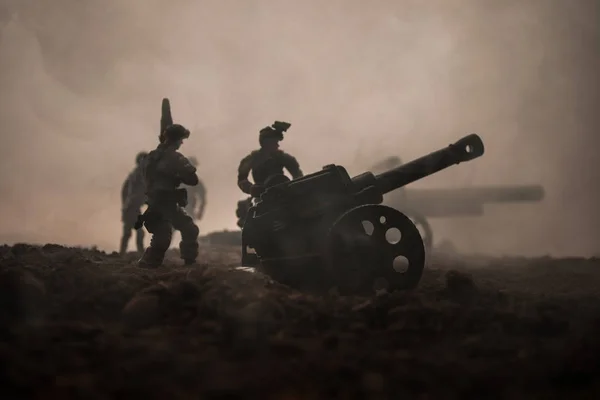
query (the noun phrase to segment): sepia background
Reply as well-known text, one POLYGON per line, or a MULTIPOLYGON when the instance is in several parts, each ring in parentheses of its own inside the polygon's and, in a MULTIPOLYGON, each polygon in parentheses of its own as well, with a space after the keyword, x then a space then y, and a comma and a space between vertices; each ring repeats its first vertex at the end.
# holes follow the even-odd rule
POLYGON ((356 175, 385 156, 398 155, 406 161, 442 147, 467 134, 478 133, 486 144, 486 154, 480 159, 450 168, 410 187, 458 187, 488 184, 543 184, 547 192, 543 203, 489 207, 485 217, 432 220, 438 239, 450 239, 461 251, 503 254, 599 255, 600 251, 599 85, 600 11, 597 0, 371 0, 254 0, 127 0, 0 1, 0 242, 50 242, 72 245, 96 245, 103 250, 116 250, 120 234, 120 186, 133 165, 136 152, 156 147, 162 97, 170 97, 174 119, 192 130, 191 138, 185 142, 181 153, 200 159, 199 174, 208 188, 208 203, 201 233, 235 227, 235 203, 245 197, 236 186, 236 169, 241 158, 258 145, 258 130, 278 119, 293 123, 281 147, 296 156, 306 174, 332 163, 339 163, 356 175))

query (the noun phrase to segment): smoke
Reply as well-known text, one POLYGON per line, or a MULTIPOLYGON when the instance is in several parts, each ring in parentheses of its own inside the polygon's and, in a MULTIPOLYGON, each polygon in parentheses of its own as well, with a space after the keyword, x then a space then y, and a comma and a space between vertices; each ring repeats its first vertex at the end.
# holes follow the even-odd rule
POLYGON ((0 241, 54 242, 116 249, 121 231, 119 193, 121 183, 134 164, 136 152, 156 147, 162 96, 171 98, 174 120, 193 130, 181 151, 200 160, 199 172, 208 189, 207 213, 200 224, 201 232, 235 227, 235 202, 244 197, 235 184, 238 161, 257 145, 258 130, 278 119, 293 123, 281 147, 296 156, 306 173, 331 163, 343 164, 354 174, 385 157, 396 154, 405 161, 426 154, 472 132, 481 134, 487 153, 480 159, 453 167, 412 185, 416 187, 449 187, 491 184, 543 184, 547 195, 541 204, 495 206, 482 218, 432 220, 438 239, 449 238, 462 250, 495 253, 597 255, 600 243, 598 133, 599 10, 598 1, 463 1, 460 7, 449 1, 296 1, 286 0, 226 1, 43 1, 24 2, 5 2, 0 19, 0 117, 2 141, 0 148, 0 241))

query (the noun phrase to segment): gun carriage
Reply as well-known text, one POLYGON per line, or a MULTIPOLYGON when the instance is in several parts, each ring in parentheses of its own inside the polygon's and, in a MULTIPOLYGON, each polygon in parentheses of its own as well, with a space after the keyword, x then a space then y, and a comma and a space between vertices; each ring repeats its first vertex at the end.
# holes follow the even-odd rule
POLYGON ((336 287, 341 294, 370 294, 375 289, 399 290, 415 288, 421 277, 425 262, 425 247, 418 229, 406 215, 391 207, 382 205, 383 195, 456 164, 472 160, 483 155, 485 146, 478 135, 471 134, 444 148, 400 166, 375 175, 370 171, 351 178, 344 167, 337 165, 327 165, 320 171, 292 180, 275 177, 270 181, 277 182, 269 187, 249 209, 242 230, 242 265, 259 269, 278 281, 292 286, 324 289, 336 287))

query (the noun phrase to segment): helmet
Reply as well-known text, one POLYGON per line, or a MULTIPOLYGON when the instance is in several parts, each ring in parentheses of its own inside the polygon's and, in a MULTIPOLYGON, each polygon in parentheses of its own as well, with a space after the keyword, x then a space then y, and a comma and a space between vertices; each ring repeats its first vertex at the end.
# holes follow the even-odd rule
POLYGON ((147 152, 142 151, 137 154, 135 159, 136 163, 136 164, 140 164, 148 154, 147 152))
POLYGON ((262 147, 265 140, 274 138, 280 141, 284 139, 283 133, 287 131, 291 125, 291 124, 284 122, 279 121, 275 121, 272 126, 268 126, 264 128, 259 131, 259 142, 262 147))
POLYGON ((161 143, 167 140, 171 141, 175 141, 189 138, 191 132, 183 126, 179 124, 171 124, 161 133, 160 138, 161 143))
POLYGON ((199 166, 198 165, 198 161, 196 157, 192 156, 188 158, 188 159, 190 163, 191 164, 195 167, 199 166))
POLYGON ((259 133, 259 143, 262 147, 265 141, 266 140, 271 139, 273 138, 279 140, 283 140, 283 135, 282 133, 275 130, 271 127, 270 126, 262 129, 259 133))

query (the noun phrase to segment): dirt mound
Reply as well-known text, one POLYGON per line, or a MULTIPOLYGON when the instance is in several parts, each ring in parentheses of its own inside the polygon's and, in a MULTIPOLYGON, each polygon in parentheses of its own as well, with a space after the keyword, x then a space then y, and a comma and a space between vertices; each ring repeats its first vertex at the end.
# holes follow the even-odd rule
POLYGON ((67 248, 56 245, 37 246, 19 245, 0 247, 1 332, 0 357, 4 360, 0 381, 2 389, 20 398, 135 398, 158 399, 220 398, 295 399, 370 398, 543 398, 580 396, 600 388, 600 345, 596 342, 600 331, 600 301, 597 296, 600 279, 599 260, 503 259, 470 258, 432 261, 418 290, 411 293, 385 294, 372 298, 317 296, 291 290, 258 273, 235 270, 238 251, 225 248, 204 248, 200 265, 181 267, 175 253, 170 256, 171 265, 152 271, 134 267, 135 255, 127 258, 92 250, 67 248))

